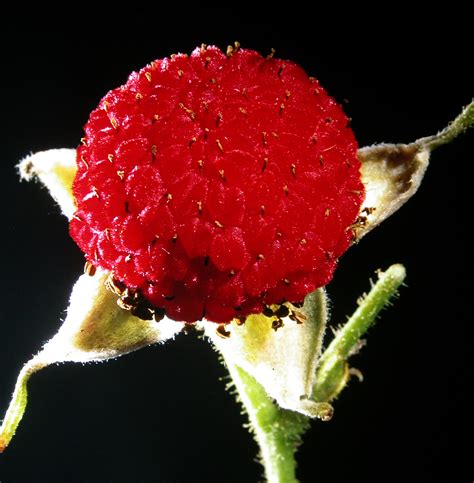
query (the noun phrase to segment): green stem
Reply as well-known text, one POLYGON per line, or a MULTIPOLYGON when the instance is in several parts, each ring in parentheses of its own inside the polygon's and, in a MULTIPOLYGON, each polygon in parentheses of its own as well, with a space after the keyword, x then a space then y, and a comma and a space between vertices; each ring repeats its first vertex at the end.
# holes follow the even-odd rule
POLYGON ((268 483, 294 483, 298 481, 295 472, 296 468, 295 453, 301 442, 301 436, 309 426, 309 418, 295 412, 279 408, 267 395, 262 386, 252 377, 238 366, 226 363, 239 398, 247 413, 255 439, 260 448, 261 461, 265 469, 265 473, 268 483))
MULTIPOLYGON (((264 388, 247 372, 231 361, 228 351, 220 351, 224 358, 238 397, 248 415, 250 428, 260 449, 261 461, 265 469, 265 475, 269 483, 297 483, 295 453, 301 442, 301 437, 309 426, 310 419, 303 414, 281 408, 268 396, 264 388)), ((327 410, 331 407, 329 403, 344 387, 350 375, 346 360, 360 344, 360 339, 374 322, 378 314, 389 302, 405 278, 405 268, 398 264, 392 266, 385 272, 378 272, 379 279, 370 292, 362 301, 354 314, 339 332, 321 357, 313 392, 313 400, 307 400, 313 404, 317 402, 327 410)), ((317 314, 313 307, 308 309, 308 314, 317 314)))
POLYGON ((321 357, 313 392, 313 396, 316 401, 324 401, 328 402, 335 398, 344 387, 349 377, 349 370, 346 360, 358 348, 361 338, 374 323, 381 310, 389 303, 391 298, 396 294, 399 287, 403 282, 406 275, 405 268, 399 264, 394 264, 387 271, 378 273, 379 278, 367 296, 359 302, 359 307, 344 326, 340 329, 321 357))
POLYGON ((416 144, 431 151, 440 146, 449 143, 470 127, 474 125, 474 100, 464 108, 461 113, 445 128, 437 134, 423 138, 417 141, 416 144))

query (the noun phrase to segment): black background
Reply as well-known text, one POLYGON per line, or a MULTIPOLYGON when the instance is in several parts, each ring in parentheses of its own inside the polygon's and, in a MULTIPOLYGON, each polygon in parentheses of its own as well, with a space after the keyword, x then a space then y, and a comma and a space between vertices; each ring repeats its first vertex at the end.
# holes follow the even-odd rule
MULTIPOLYGON (((6 408, 19 368, 56 330, 75 280, 82 270, 83 256, 68 237, 66 220, 40 185, 19 183, 14 165, 29 152, 58 147, 76 147, 89 113, 108 90, 123 83, 130 72, 155 59, 177 52, 190 52, 203 42, 224 48, 235 40, 267 54, 273 46, 279 57, 293 59, 318 79, 336 100, 343 102, 361 146, 382 141, 410 141, 441 129, 472 97, 473 76, 469 72, 471 57, 465 11, 432 13, 425 20, 409 10, 349 11, 340 4, 325 12, 316 3, 312 9, 294 4, 281 7, 268 6, 261 14, 240 3, 223 8, 178 5, 175 10, 140 10, 129 5, 102 11, 78 3, 70 11, 29 11, 1 14, 1 120, 0 143, 1 195, 0 413, 6 408)), ((403 209, 344 256, 329 290, 333 303, 333 324, 344 322, 375 270, 399 261, 408 267, 407 287, 369 335, 368 345, 351 362, 366 375, 363 384, 353 381, 335 404, 335 418, 329 423, 314 422, 299 453, 298 475, 303 482, 329 483, 378 481, 449 482, 472 481, 472 418, 466 407, 472 407, 472 245, 467 235, 472 223, 472 187, 473 137, 471 133, 435 153, 420 192, 403 209)), ((30 403, 15 439, 0 460, 0 483, 257 482, 263 478, 252 439, 242 427, 244 420, 232 396, 224 390, 225 371, 208 345, 193 336, 180 336, 174 343, 145 349, 106 364, 52 366, 32 378, 30 385, 30 403)))

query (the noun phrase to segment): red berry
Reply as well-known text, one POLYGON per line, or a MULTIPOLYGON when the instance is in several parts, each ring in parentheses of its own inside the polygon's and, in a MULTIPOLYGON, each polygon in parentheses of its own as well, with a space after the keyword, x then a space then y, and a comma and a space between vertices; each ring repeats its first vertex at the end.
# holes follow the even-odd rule
POLYGON ((192 322, 205 317, 212 321, 228 322, 234 317, 262 311, 264 304, 301 301, 311 291, 328 283, 332 277, 337 260, 349 246, 364 193, 357 156, 357 144, 341 107, 296 64, 279 59, 265 58, 251 50, 241 49, 228 56, 215 47, 197 49, 189 56, 180 54, 154 62, 137 73, 132 73, 127 83, 106 95, 85 126, 86 137, 77 154, 78 170, 73 189, 77 204, 77 212, 70 226, 71 234, 92 264, 113 272, 115 278, 173 319, 192 322))

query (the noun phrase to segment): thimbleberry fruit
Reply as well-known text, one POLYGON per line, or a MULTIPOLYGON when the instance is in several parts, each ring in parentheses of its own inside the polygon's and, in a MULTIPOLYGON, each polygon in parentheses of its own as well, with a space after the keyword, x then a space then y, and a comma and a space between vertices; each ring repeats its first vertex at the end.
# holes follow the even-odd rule
POLYGON ((356 220, 365 194, 361 180, 356 141, 341 108, 318 83, 294 63, 238 48, 226 54, 217 48, 202 46, 189 56, 180 54, 154 62, 137 73, 132 73, 126 84, 108 93, 92 113, 85 127, 85 137, 77 152, 78 169, 73 188, 77 209, 70 225, 71 235, 85 253, 88 262, 111 272, 117 282, 151 307, 175 320, 193 322, 205 317, 211 321, 228 322, 234 318, 262 311, 265 305, 302 301, 308 293, 330 282, 338 259, 349 246, 353 235, 352 227, 356 220))

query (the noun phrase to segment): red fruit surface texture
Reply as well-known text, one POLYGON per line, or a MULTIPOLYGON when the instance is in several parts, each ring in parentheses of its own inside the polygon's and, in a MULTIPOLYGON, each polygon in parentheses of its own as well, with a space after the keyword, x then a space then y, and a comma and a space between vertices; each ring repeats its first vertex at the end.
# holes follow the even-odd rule
POLYGON ((130 76, 126 84, 108 93, 92 113, 85 127, 85 137, 77 152, 78 170, 73 189, 78 209, 70 225, 71 235, 85 253, 88 261, 109 271, 129 288, 138 291, 155 307, 162 308, 170 319, 192 322, 205 318, 218 322, 229 322, 235 317, 261 312, 265 304, 302 301, 307 294, 331 280, 338 259, 349 246, 353 235, 352 224, 356 221, 365 192, 361 180, 356 141, 341 107, 299 66, 289 61, 263 57, 253 50, 239 49, 228 56, 216 47, 197 48, 190 56, 179 54, 155 62, 130 76))

